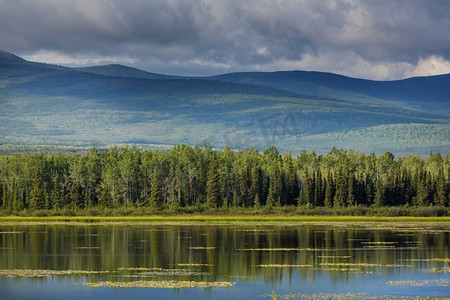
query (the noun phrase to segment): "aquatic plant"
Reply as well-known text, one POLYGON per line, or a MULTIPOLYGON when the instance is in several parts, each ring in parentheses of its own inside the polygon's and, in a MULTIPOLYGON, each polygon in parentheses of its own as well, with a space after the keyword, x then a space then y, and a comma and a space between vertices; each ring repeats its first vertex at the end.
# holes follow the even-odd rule
POLYGON ((96 271, 74 270, 52 270, 30 269, 2 269, 0 272, 0 276, 4 276, 12 278, 17 277, 42 277, 62 275, 81 275, 94 274, 111 273, 108 271, 96 271))
POLYGON ((445 287, 449 286, 450 281, 447 279, 437 279, 435 280, 418 280, 398 281, 387 281, 386 284, 390 286, 430 286, 445 287))
POLYGON ((168 281, 142 281, 120 282, 104 281, 96 282, 82 283, 82 285, 96 288, 101 287, 124 288, 172 288, 176 289, 181 288, 206 288, 219 287, 217 288, 231 287, 235 285, 235 282, 215 282, 193 281, 179 281, 172 280, 168 281))
POLYGON ((259 264, 261 265, 256 265, 256 267, 274 268, 306 268, 313 267, 313 265, 307 265, 289 264, 259 264))

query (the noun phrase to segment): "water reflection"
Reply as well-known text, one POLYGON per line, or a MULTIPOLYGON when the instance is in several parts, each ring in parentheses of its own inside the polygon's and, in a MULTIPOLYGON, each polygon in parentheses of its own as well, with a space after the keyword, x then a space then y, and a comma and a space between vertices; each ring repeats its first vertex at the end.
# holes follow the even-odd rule
MULTIPOLYGON (((239 282, 233 289, 244 288, 246 284, 262 284, 278 291, 289 291, 298 288, 294 282, 307 282, 309 291, 322 292, 337 286, 347 286, 347 292, 365 290, 361 283, 375 280, 383 285, 384 292, 396 286, 383 283, 403 278, 409 282, 426 279, 449 281, 449 258, 450 231, 446 229, 433 230, 418 228, 381 228, 374 229, 357 226, 337 227, 326 225, 292 226, 263 226, 205 225, 201 226, 181 225, 89 225, 85 226, 67 225, 1 225, 0 230, 0 267, 3 271, 3 277, 18 278, 21 274, 8 274, 7 270, 82 270, 91 272, 67 274, 64 278, 82 278, 87 282, 105 281, 166 280, 216 282, 239 282)), ((441 296, 448 292, 442 285, 428 290, 390 290, 421 295, 431 291, 441 296)), ((57 278, 62 274, 49 274, 57 278)), ((29 274, 21 277, 33 278, 29 274)), ((260 291, 254 291, 255 297, 260 291)))

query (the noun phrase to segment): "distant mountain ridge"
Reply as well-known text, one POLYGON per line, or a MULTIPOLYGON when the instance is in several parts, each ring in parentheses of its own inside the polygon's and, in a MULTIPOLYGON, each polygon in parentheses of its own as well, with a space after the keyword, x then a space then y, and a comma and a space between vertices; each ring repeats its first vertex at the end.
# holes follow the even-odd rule
POLYGON ((26 61, 12 54, 0 51, 0 151, 24 145, 31 147, 36 145, 98 147, 126 144, 136 144, 146 147, 184 143, 194 145, 209 141, 216 147, 228 146, 234 149, 249 148, 264 149, 274 143, 281 150, 297 153, 303 149, 315 148, 319 152, 327 152, 334 146, 364 151, 428 154, 430 150, 450 153, 450 118, 448 114, 448 99, 443 95, 447 88, 448 75, 408 79, 404 81, 378 82, 351 78, 329 73, 294 71, 265 73, 235 73, 205 77, 183 77, 157 74, 119 65, 78 68, 70 68, 26 61), (423 110, 423 104, 407 90, 415 88, 417 94, 426 95, 434 85, 437 95, 428 101, 430 107, 423 110), (404 99, 399 100, 402 86, 406 90, 404 99), (420 91, 413 85, 423 86, 425 91, 420 91), (429 112, 437 110, 439 115, 429 112))
POLYGON ((247 72, 231 73, 204 77, 174 76, 152 73, 133 68, 120 65, 108 65, 74 69, 100 75, 147 79, 171 79, 188 78, 264 86, 270 87, 302 95, 349 101, 387 105, 414 109, 446 116, 450 116, 450 74, 421 77, 414 77, 400 80, 384 81, 378 81, 348 77, 332 73, 312 71, 247 72))
POLYGON ((173 76, 147 72, 142 70, 117 64, 110 64, 108 65, 97 66, 87 67, 82 67, 74 68, 74 70, 90 73, 108 76, 129 78, 144 79, 173 79, 182 78, 179 76, 173 76))

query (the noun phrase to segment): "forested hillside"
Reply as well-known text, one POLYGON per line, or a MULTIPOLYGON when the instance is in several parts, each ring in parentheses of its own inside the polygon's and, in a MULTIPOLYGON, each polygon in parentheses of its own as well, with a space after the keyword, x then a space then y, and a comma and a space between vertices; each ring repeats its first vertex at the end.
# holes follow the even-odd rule
POLYGON ((179 145, 168 151, 153 151, 134 148, 114 148, 101 153, 94 148, 87 154, 68 155, 47 153, 31 154, 0 155, 0 182, 1 208, 10 213, 24 210, 63 209, 80 210, 93 208, 146 207, 155 212, 178 207, 196 207, 200 210, 226 207, 327 207, 340 208, 344 207, 423 206, 449 207, 450 186, 450 156, 443 157, 438 153, 432 153, 425 160, 415 155, 409 155, 395 159, 393 153, 387 152, 379 156, 357 152, 333 149, 327 154, 319 155, 314 152, 303 152, 298 156, 293 156, 289 153, 280 154, 274 146, 260 152, 254 150, 235 152, 226 148, 222 151, 215 151, 207 144, 204 148, 179 145))
POLYGON ((425 112, 434 113, 446 116, 450 116, 450 74, 425 77, 419 77, 390 81, 375 81, 348 77, 331 73, 304 71, 287 71, 283 72, 251 72, 233 73, 210 77, 210 79, 228 82, 251 84, 270 87, 293 92, 302 95, 307 95, 326 98, 367 103, 390 105, 398 107, 417 109, 425 112))
MULTIPOLYGON (((431 150, 448 154, 450 147, 450 119, 443 106, 439 115, 409 108, 393 106, 390 100, 380 100, 374 103, 361 103, 361 94, 340 93, 338 97, 315 93, 298 82, 277 77, 278 73, 264 75, 264 84, 258 85, 253 81, 227 82, 210 78, 174 77, 150 73, 117 65, 87 68, 80 70, 26 61, 9 53, 0 52, 0 151, 38 151, 42 149, 61 150, 89 149, 94 146, 105 150, 114 145, 137 145, 143 148, 159 149, 179 144, 202 145, 205 140, 217 148, 227 146, 234 150, 255 148, 262 150, 274 144, 282 151, 298 154, 304 149, 314 149, 319 153, 325 153, 334 146, 346 149, 353 149, 369 153, 373 151, 378 154, 388 151, 398 155, 412 153, 424 156, 431 150), (282 83, 297 87, 295 91, 282 88, 282 83)), ((430 84, 436 85, 439 92, 446 89, 445 83, 429 77, 430 84)), ((438 98, 427 98, 431 104, 436 105, 444 103, 442 92, 438 98)), ((342 86, 352 86, 353 81, 348 82, 344 80, 342 86)), ((384 89, 382 84, 381 89, 387 94, 391 94, 392 89, 384 89)), ((408 88, 404 95, 411 94, 408 88)))

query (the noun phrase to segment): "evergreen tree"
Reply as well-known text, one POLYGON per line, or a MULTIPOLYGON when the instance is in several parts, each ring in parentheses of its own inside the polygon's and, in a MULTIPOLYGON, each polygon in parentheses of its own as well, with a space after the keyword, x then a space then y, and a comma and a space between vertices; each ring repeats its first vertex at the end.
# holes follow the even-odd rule
POLYGON ((327 177, 326 185, 325 200, 325 206, 330 207, 334 206, 333 205, 334 193, 334 184, 332 175, 331 171, 329 171, 327 177))
POLYGON ((364 200, 363 204, 368 205, 369 205, 373 204, 374 200, 375 192, 375 187, 372 179, 369 174, 366 174, 364 185, 365 190, 364 193, 364 200))
POLYGON ((218 169, 215 155, 213 155, 211 161, 209 165, 208 178, 206 189, 206 200, 207 206, 215 208, 221 205, 221 187, 220 176, 218 172, 218 169))
POLYGON ((266 206, 271 207, 273 207, 274 206, 276 201, 275 196, 274 188, 272 182, 270 182, 269 191, 266 202, 266 206))
POLYGON ((346 175, 342 169, 341 169, 337 171, 335 180, 336 184, 334 199, 334 206, 337 207, 343 207, 347 204, 348 188, 348 180, 346 175))
POLYGON ((380 181, 382 180, 376 180, 375 188, 374 203, 375 206, 380 207, 384 205, 385 201, 385 189, 383 183, 380 181))
POLYGON ((260 180, 261 182, 260 175, 260 170, 256 167, 255 166, 252 170, 251 175, 251 191, 250 193, 254 200, 254 206, 256 206, 256 200, 257 198, 260 203, 260 197, 259 199, 260 193, 260 180))
POLYGON ((354 206, 357 204, 356 201, 355 193, 356 185, 356 180, 353 174, 349 176, 348 177, 349 181, 348 182, 348 191, 347 200, 348 206, 354 206))
POLYGON ((44 209, 45 207, 45 201, 43 192, 41 188, 41 181, 39 177, 35 177, 33 180, 33 184, 32 189, 30 196, 30 208, 36 210, 44 209))
POLYGON ((440 168, 439 171, 436 184, 436 194, 434 198, 435 200, 435 205, 444 206, 447 204, 447 194, 445 180, 443 170, 444 169, 440 168))
POLYGON ((71 187, 71 199, 72 205, 76 208, 84 208, 85 206, 84 199, 80 185, 77 183, 73 183, 71 187))
POLYGON ((255 194, 254 203, 254 207, 256 208, 260 208, 261 206, 260 198, 259 197, 258 193, 255 194))
POLYGON ((149 202, 150 207, 151 207, 158 210, 162 208, 163 204, 163 201, 159 184, 158 172, 156 171, 155 171, 152 178, 151 186, 151 190, 149 202))
POLYGON ((244 168, 241 175, 240 185, 240 189, 241 201, 243 207, 247 207, 250 206, 250 201, 254 199, 251 199, 250 175, 249 172, 247 168, 244 168))
POLYGON ((104 207, 108 208, 112 207, 113 203, 112 196, 111 198, 111 193, 108 187, 106 185, 106 187, 102 189, 102 191, 101 195, 99 199, 99 203, 98 203, 100 207, 104 207))
POLYGON ((61 209, 63 206, 63 200, 61 191, 60 186, 59 177, 57 173, 55 173, 52 177, 52 185, 53 187, 51 193, 51 197, 52 203, 54 208, 59 209, 61 209))
POLYGON ((314 198, 313 185, 307 169, 305 169, 303 185, 303 200, 307 206, 314 206, 314 198))

